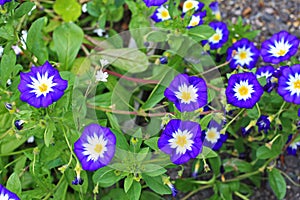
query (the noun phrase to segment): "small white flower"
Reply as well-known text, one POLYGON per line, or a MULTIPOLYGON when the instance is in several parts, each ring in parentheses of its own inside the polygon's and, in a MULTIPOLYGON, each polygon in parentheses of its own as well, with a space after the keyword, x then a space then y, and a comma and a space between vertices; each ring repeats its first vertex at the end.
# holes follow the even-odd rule
POLYGON ((4 50, 4 49, 1 45, 0 47, 0 57, 2 57, 4 50))
POLYGON ((28 11, 28 15, 29 17, 32 13, 32 11, 36 9, 36 5, 35 4, 29 12, 28 11))
POLYGON ((26 30, 22 30, 21 32, 22 34, 21 38, 20 38, 23 50, 24 49, 26 49, 26 45, 27 35, 27 31, 26 30))
POLYGON ((104 32, 105 34, 105 30, 98 28, 99 29, 95 29, 93 32, 95 33, 100 37, 104 36, 103 35, 104 32))
POLYGON ((87 4, 85 2, 82 6, 82 12, 85 13, 87 12, 87 4))
POLYGON ((16 55, 20 55, 23 51, 21 50, 19 46, 15 45, 13 45, 12 48, 14 51, 16 55))
POLYGON ((35 139, 34 136, 30 136, 27 140, 27 143, 33 143, 35 139))
POLYGON ((96 81, 98 81, 107 82, 108 74, 107 72, 103 72, 101 68, 98 72, 97 70, 96 77, 96 81))
POLYGON ((104 67, 109 64, 109 61, 105 59, 100 59, 100 63, 101 67, 104 67))

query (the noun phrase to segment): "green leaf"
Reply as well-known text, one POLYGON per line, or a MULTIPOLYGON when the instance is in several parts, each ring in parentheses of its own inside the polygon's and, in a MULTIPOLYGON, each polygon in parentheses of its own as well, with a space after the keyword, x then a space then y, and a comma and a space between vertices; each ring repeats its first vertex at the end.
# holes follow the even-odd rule
POLYGON ((148 191, 143 191, 141 196, 141 200, 150 200, 148 199, 155 200, 163 200, 165 199, 156 194, 152 192, 148 191))
POLYGON ((158 176, 164 174, 167 170, 161 166, 160 165, 152 164, 146 164, 142 166, 143 168, 143 172, 144 170, 143 174, 147 174, 145 175, 153 177, 158 176))
POLYGON ((284 178, 281 174, 279 170, 275 168, 274 168, 270 171, 268 171, 268 179, 271 187, 273 191, 278 199, 283 199, 285 197, 286 193, 286 183, 284 178))
POLYGON ((195 41, 200 41, 209 39, 215 32, 214 29, 213 29, 208 25, 200 25, 202 26, 197 26, 193 28, 190 29, 188 33, 195 41))
POLYGON ((142 188, 140 183, 136 181, 134 181, 129 191, 128 190, 128 195, 131 200, 139 200, 141 193, 142 188))
POLYGON ((54 48, 58 56, 58 59, 62 66, 61 66, 63 70, 67 70, 70 69, 77 55, 83 40, 84 34, 81 28, 75 24, 73 23, 65 23, 60 26, 54 30, 53 34, 54 48))
POLYGON ((258 110, 256 106, 255 106, 251 109, 247 109, 247 111, 246 111, 248 116, 250 117, 248 118, 254 119, 258 119, 258 110))
POLYGON ((51 141, 53 136, 53 134, 56 129, 55 125, 51 120, 49 123, 48 121, 47 127, 44 134, 44 141, 46 146, 49 147, 51 141))
POLYGON ((162 178, 161 176, 151 177, 152 176, 143 175, 143 179, 149 187, 151 189, 155 192, 162 195, 167 194, 171 194, 171 191, 169 187, 168 189, 168 186, 163 183, 162 178))
POLYGON ((44 64, 45 61, 48 60, 48 52, 43 36, 42 30, 47 23, 47 18, 45 17, 37 19, 34 23, 33 21, 33 23, 28 31, 28 33, 26 43, 28 50, 34 54, 37 58, 40 65, 44 64))
POLYGON ((153 137, 149 139, 144 141, 144 143, 150 147, 152 149, 158 151, 159 150, 158 145, 158 141, 159 137, 153 137))
POLYGON ((109 187, 116 183, 117 182, 125 176, 119 175, 117 176, 114 171, 113 169, 107 167, 103 167, 95 172, 93 176, 93 182, 95 183, 99 183, 99 186, 102 187, 109 187))
POLYGON ((131 73, 136 73, 145 71, 148 67, 149 63, 147 56, 143 53, 137 49, 127 48, 123 48, 121 49, 108 49, 97 53, 97 55, 101 55, 102 58, 108 60, 113 66, 131 73))
POLYGON ((133 182, 133 176, 128 176, 125 178, 124 185, 124 190, 126 194, 131 187, 133 182))
POLYGON ((22 66, 20 65, 15 65, 16 61, 16 56, 13 51, 9 51, 8 53, 3 55, 1 60, 0 69, 0 75, 1 85, 4 87, 6 87, 6 83, 9 78, 13 75, 17 75, 17 74, 22 68, 22 66))
POLYGON ((29 13, 32 9, 35 4, 32 2, 23 2, 15 11, 14 15, 16 18, 20 18, 25 15, 29 13))
POLYGON ((64 200, 66 199, 66 195, 68 187, 68 183, 64 177, 62 177, 64 180, 63 179, 61 183, 54 194, 54 199, 64 200))
POLYGON ((218 156, 219 155, 210 148, 205 146, 204 145, 201 153, 201 154, 198 155, 197 158, 202 158, 200 159, 204 158, 206 159, 209 158, 213 158, 218 156))
POLYGON ((167 33, 160 31, 153 31, 151 32, 150 32, 145 36, 147 41, 156 42, 165 42, 167 39, 167 33))
POLYGON ((76 21, 79 17, 81 14, 81 5, 75 0, 56 0, 53 7, 55 12, 62 16, 62 17, 65 22, 76 21))
POLYGON ((122 200, 130 200, 130 199, 126 193, 125 193, 123 189, 119 188, 113 188, 115 189, 111 189, 107 195, 103 196, 101 196, 101 200, 119 200, 120 198, 121 196, 122 198, 122 200))
POLYGON ((13 172, 9 178, 8 177, 6 188, 7 186, 8 191, 9 189, 10 191, 16 193, 19 197, 21 194, 21 184, 18 174, 14 172, 14 174, 13 172))

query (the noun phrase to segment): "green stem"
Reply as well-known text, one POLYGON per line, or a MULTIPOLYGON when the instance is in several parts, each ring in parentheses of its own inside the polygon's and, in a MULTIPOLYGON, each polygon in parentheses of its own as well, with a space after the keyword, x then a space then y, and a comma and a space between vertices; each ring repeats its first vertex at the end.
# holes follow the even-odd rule
POLYGON ((235 190, 234 194, 244 200, 249 200, 249 198, 242 194, 236 191, 235 190))
POLYGON ((59 181, 56 185, 54 189, 49 192, 43 199, 44 200, 46 200, 50 198, 54 192, 55 192, 62 182, 64 178, 64 174, 63 174, 60 179, 59 181))
POLYGON ((31 151, 35 148, 30 148, 23 150, 9 153, 4 154, 0 154, 0 157, 15 155, 23 153, 27 151, 31 151))
POLYGON ((258 111, 258 119, 261 115, 261 111, 259 106, 257 102, 256 104, 256 107, 258 111))
POLYGON ((300 187, 300 184, 297 183, 292 180, 291 177, 284 172, 280 170, 278 171, 285 176, 292 184, 298 187, 300 187))
MULTIPOLYGON (((221 133, 225 133, 228 127, 242 114, 246 109, 242 108, 244 109, 241 109, 239 113, 232 119, 231 120, 231 121, 227 123, 223 129, 222 128, 221 133)), ((233 136, 237 137, 239 136, 235 135, 233 136)))
POLYGON ((207 185, 200 187, 197 189, 192 191, 184 197, 180 200, 187 200, 188 199, 193 195, 202 190, 207 189, 212 187, 212 185, 207 185))

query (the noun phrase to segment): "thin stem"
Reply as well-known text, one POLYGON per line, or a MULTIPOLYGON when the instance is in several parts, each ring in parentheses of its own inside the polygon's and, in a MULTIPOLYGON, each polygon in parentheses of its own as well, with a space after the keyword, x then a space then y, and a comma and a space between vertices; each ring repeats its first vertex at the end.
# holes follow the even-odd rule
POLYGON ((193 195, 202 190, 207 189, 212 187, 212 185, 206 185, 204 186, 197 188, 199 189, 194 190, 189 193, 184 197, 180 200, 187 200, 188 199, 193 195))
POLYGON ((256 104, 256 107, 258 111, 258 119, 261 115, 261 111, 259 106, 257 102, 256 104))
POLYGON ((99 106, 95 106, 90 104, 87 104, 87 107, 97 110, 103 111, 104 112, 108 112, 117 114, 130 115, 142 116, 147 117, 158 117, 165 116, 167 114, 173 114, 171 113, 166 112, 164 113, 148 113, 141 111, 143 112, 135 111, 130 111, 120 110, 116 110, 108 108, 104 108, 99 106))
POLYGON ((244 200, 249 200, 249 198, 242 194, 237 191, 235 191, 234 194, 244 200))
POLYGON ((136 78, 125 76, 116 72, 115 72, 105 69, 104 71, 111 75, 127 80, 134 82, 148 84, 157 84, 160 82, 157 80, 148 80, 136 78))
POLYGON ((223 129, 222 128, 221 133, 225 132, 223 133, 225 133, 228 127, 245 111, 245 109, 243 109, 232 119, 231 120, 231 121, 227 123, 223 129))
POLYGON ((297 183, 293 181, 289 175, 282 171, 283 170, 278 169, 280 173, 284 175, 292 184, 298 187, 300 187, 300 184, 297 183))

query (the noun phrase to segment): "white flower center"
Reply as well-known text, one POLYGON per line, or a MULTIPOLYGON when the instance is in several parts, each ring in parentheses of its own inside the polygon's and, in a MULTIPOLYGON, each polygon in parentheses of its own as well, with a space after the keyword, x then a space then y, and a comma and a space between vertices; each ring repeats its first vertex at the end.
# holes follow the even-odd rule
POLYGON ((170 19, 172 17, 170 17, 168 9, 166 9, 166 8, 162 6, 163 7, 158 8, 157 12, 158 11, 157 15, 158 19, 161 19, 162 21, 170 19))
POLYGON ((223 36, 222 30, 218 28, 215 30, 217 32, 212 36, 209 38, 209 42, 214 44, 219 43, 220 39, 221 40, 223 36))
POLYGON ((289 82, 287 82, 288 85, 289 86, 284 89, 287 90, 291 92, 291 95, 297 94, 295 95, 299 96, 300 94, 300 74, 296 73, 295 76, 290 75, 289 78, 289 82))
POLYGON ((196 102, 198 96, 197 91, 199 90, 192 85, 188 86, 186 84, 182 84, 184 85, 179 86, 178 90, 180 91, 175 92, 175 96, 182 101, 180 102, 182 103, 189 104, 191 102, 196 102))
POLYGON ((53 91, 52 87, 57 85, 57 83, 53 83, 53 80, 54 76, 48 77, 48 72, 46 71, 44 75, 43 73, 42 77, 38 71, 37 75, 37 79, 33 77, 30 77, 32 81, 31 84, 27 84, 28 87, 33 89, 29 92, 31 93, 35 93, 36 95, 36 97, 38 97, 42 95, 44 95, 44 98, 49 92, 53 92, 53 91))
POLYGON ((292 44, 289 44, 287 40, 285 43, 284 38, 282 38, 279 42, 277 41, 274 42, 274 46, 269 46, 270 48, 268 51, 268 53, 272 54, 272 56, 277 57, 285 56, 289 50, 292 46, 292 44))
POLYGON ((87 143, 85 143, 83 144, 84 150, 83 155, 88 155, 87 161, 91 160, 96 161, 100 158, 104 158, 104 154, 107 150, 107 146, 106 148, 107 142, 107 140, 101 135, 98 137, 94 132, 94 135, 90 137, 91 136, 87 136, 87 143))
POLYGON ((200 21, 200 16, 192 16, 191 20, 190 21, 188 26, 193 27, 198 25, 200 21))
POLYGON ((254 93, 253 87, 254 86, 250 84, 249 85, 248 80, 244 80, 246 81, 240 81, 240 83, 236 83, 233 90, 235 92, 234 96, 239 100, 246 100, 250 98, 251 98, 252 95, 250 94, 254 93))
POLYGON ((198 8, 198 2, 194 0, 188 0, 184 2, 183 7, 183 13, 185 13, 190 10, 194 8, 195 8, 196 11, 198 8))
POLYGON ((237 49, 237 53, 234 57, 236 63, 242 66, 246 64, 246 65, 250 65, 249 64, 253 59, 250 57, 254 55, 251 51, 250 47, 246 49, 245 45, 244 47, 240 48, 237 49))
POLYGON ((191 138, 192 138, 193 135, 187 130, 181 130, 179 129, 173 133, 172 136, 173 138, 168 140, 169 144, 171 148, 176 149, 176 154, 185 154, 186 150, 192 150, 192 148, 191 148, 194 142, 191 138))
POLYGON ((220 137, 220 133, 217 129, 216 127, 213 127, 209 128, 206 132, 206 140, 212 143, 216 143, 220 137))
POLYGON ((101 70, 97 71, 95 77, 97 82, 98 81, 107 82, 108 74, 107 72, 102 72, 104 71, 101 70))

